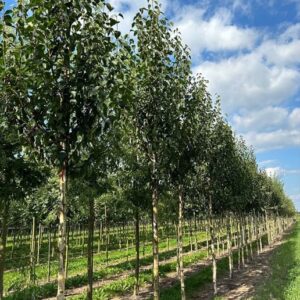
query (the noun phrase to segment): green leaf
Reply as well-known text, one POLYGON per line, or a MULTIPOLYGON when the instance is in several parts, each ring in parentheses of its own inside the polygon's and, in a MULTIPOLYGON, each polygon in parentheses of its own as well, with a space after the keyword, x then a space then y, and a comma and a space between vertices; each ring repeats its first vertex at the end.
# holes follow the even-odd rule
POLYGON ((109 11, 113 11, 113 9, 114 9, 110 3, 106 3, 106 7, 107 7, 109 11))
POLYGON ((115 19, 111 18, 110 21, 110 26, 113 26, 119 23, 119 21, 115 19))

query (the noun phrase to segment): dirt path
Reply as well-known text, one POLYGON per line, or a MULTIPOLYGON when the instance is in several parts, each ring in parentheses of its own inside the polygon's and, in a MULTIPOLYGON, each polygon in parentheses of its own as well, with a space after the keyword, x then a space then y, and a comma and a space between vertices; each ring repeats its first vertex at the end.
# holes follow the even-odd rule
MULTIPOLYGON (((253 261, 246 264, 245 268, 238 270, 234 270, 234 279, 231 279, 226 276, 218 280, 218 295, 226 299, 249 299, 253 293, 257 284, 267 277, 269 269, 269 259, 274 249, 284 242, 284 238, 279 238, 270 246, 266 246, 261 254, 255 257, 253 261)), ((206 300, 213 299, 213 294, 212 285, 208 284, 200 289, 187 298, 193 300, 206 300)), ((105 279, 94 282, 94 288, 99 288, 112 282, 126 277, 133 274, 134 270, 129 270, 116 275, 107 277, 105 279)), ((185 268, 185 276, 188 277, 201 271, 205 267, 211 265, 211 259, 203 260, 196 264, 194 264, 187 268, 185 268)), ((160 279, 160 286, 164 289, 169 288, 178 282, 177 272, 170 272, 160 279)), ((141 287, 139 296, 134 299, 138 300, 145 300, 152 296, 152 284, 146 284, 141 287)), ((66 297, 80 294, 86 291, 87 285, 76 288, 70 289, 66 291, 66 297)), ((115 296, 112 300, 125 300, 132 299, 132 293, 125 293, 127 294, 115 296)), ((171 258, 161 262, 161 265, 174 261, 176 257, 171 258)), ((152 268, 152 264, 141 267, 141 272, 152 268)), ((56 299, 54 296, 43 300, 52 300, 56 299)), ((217 258, 218 260, 227 255, 226 253, 217 258)), ((192 253, 185 253, 186 256, 192 253)), ((284 235, 288 234, 288 230, 284 235)))
MULTIPOLYGON (((253 261, 248 262, 244 268, 239 270, 234 270, 233 275, 233 279, 230 279, 228 275, 218 280, 218 295, 223 299, 233 300, 242 299, 250 299, 254 294, 256 288, 258 284, 259 284, 267 278, 270 271, 270 259, 274 250, 280 245, 286 242, 284 238, 290 231, 289 229, 282 237, 278 239, 270 246, 265 247, 260 255, 255 257, 253 261)), ((212 285, 207 285, 194 293, 187 299, 192 300, 208 300, 213 299, 213 292, 212 285)))
MULTIPOLYGON (((269 263, 273 250, 286 241, 283 239, 290 231, 289 229, 283 236, 278 238, 272 245, 265 247, 260 255, 255 257, 253 261, 247 263, 243 269, 237 270, 233 272, 234 279, 231 279, 227 276, 223 277, 218 280, 218 296, 220 296, 224 299, 250 299, 257 285, 268 276, 269 268, 269 263)), ((189 300, 209 300, 214 298, 212 284, 209 284, 204 286, 187 298, 189 300)), ((211 259, 207 260, 204 260, 185 269, 185 278, 202 271, 204 267, 211 265, 211 259)), ((177 272, 171 272, 166 275, 166 277, 160 279, 160 287, 164 289, 171 287, 178 282, 177 272)), ((134 299, 139 300, 146 300, 152 297, 152 286, 148 284, 142 287, 141 287, 139 296, 134 299)), ((112 300, 124 300, 133 299, 132 295, 132 293, 113 297, 112 300)), ((217 257, 218 261, 227 254, 217 257)))

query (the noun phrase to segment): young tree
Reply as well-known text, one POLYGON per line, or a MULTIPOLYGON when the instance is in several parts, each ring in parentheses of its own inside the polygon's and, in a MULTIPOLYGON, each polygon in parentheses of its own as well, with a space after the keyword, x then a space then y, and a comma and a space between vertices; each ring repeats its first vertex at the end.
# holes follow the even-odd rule
POLYGON ((137 38, 137 48, 135 60, 136 63, 135 72, 136 85, 134 90, 132 111, 131 111, 137 133, 139 146, 142 150, 149 168, 150 180, 149 179, 152 196, 153 258, 153 279, 154 299, 159 299, 159 251, 158 247, 159 243, 158 230, 158 210, 159 188, 160 184, 165 177, 162 167, 167 145, 166 141, 169 137, 172 131, 172 126, 174 119, 173 111, 176 111, 176 102, 173 98, 175 85, 175 80, 173 80, 177 75, 175 48, 176 44, 171 31, 169 23, 162 13, 159 4, 155 1, 148 1, 148 8, 142 8, 134 18, 133 29, 134 34, 137 38))
POLYGON ((116 81, 121 82, 122 73, 119 71, 121 59, 116 53, 117 46, 116 40, 121 34, 113 28, 117 22, 109 13, 113 8, 104 1, 65 1, 49 0, 47 1, 29 1, 25 4, 20 1, 11 18, 11 40, 10 51, 4 51, 5 75, 3 80, 4 86, 4 99, 6 103, 6 110, 11 116, 11 124, 17 125, 22 141, 32 155, 56 169, 60 180, 59 221, 59 237, 58 241, 59 259, 58 286, 57 299, 64 299, 65 283, 65 268, 64 264, 65 256, 66 234, 67 179, 73 169, 78 163, 82 163, 82 151, 88 152, 94 140, 102 134, 117 115, 116 110, 118 97, 116 89, 116 81))
MULTIPOLYGON (((183 265, 183 244, 182 235, 184 220, 184 210, 185 198, 191 185, 196 184, 192 177, 197 176, 196 165, 203 160, 206 147, 208 143, 208 130, 211 125, 212 109, 212 104, 209 96, 206 90, 206 83, 200 75, 195 79, 189 78, 189 64, 187 60, 183 65, 187 67, 183 73, 179 73, 182 77, 177 79, 177 88, 174 97, 179 97, 178 105, 177 118, 174 123, 174 129, 171 137, 166 169, 170 172, 170 180, 172 185, 176 192, 178 199, 178 232, 179 270, 181 286, 181 298, 185 300, 184 274, 183 265)), ((184 55, 182 57, 189 57, 184 55)))
POLYGON ((151 194, 149 190, 148 177, 149 179, 149 170, 142 153, 138 149, 138 144, 133 141, 136 141, 136 137, 131 127, 132 123, 129 118, 127 119, 126 126, 126 130, 122 136, 121 163, 120 161, 121 169, 118 175, 120 179, 124 200, 133 207, 135 224, 135 251, 136 255, 135 266, 135 283, 134 294, 136 297, 139 293, 140 253, 140 218, 143 211, 149 212, 151 207, 150 205, 151 201, 151 194))

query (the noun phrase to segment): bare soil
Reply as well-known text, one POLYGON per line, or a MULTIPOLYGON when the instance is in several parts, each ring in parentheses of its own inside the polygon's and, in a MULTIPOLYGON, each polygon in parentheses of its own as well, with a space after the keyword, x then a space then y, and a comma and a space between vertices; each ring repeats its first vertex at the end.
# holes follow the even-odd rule
MULTIPOLYGON (((257 254, 252 261, 248 261, 244 267, 238 270, 234 268, 232 280, 228 275, 218 278, 218 295, 223 299, 251 299, 258 284, 268 277, 270 269, 269 264, 271 256, 275 248, 285 242, 284 237, 289 231, 275 240, 272 245, 265 247, 258 257, 257 254)), ((132 293, 128 293, 114 297, 112 300, 126 300, 130 299, 141 300, 146 300, 152 297, 152 284, 147 284, 139 288, 140 290, 139 296, 133 297, 132 293)), ((189 300, 209 300, 214 298, 212 284, 209 284, 196 291, 191 295, 186 298, 189 300)), ((211 259, 206 259, 185 269, 185 276, 188 277, 201 271, 205 267, 211 265, 211 259)), ((166 274, 166 276, 160 279, 160 287, 163 289, 169 288, 178 282, 177 272, 171 272, 166 274)), ((94 282, 93 287, 98 288, 114 281, 118 279, 125 278, 134 272, 133 270, 118 274, 96 282, 94 282)), ((66 291, 66 297, 80 294, 86 291, 87 286, 70 289, 66 291)), ((152 264, 147 266, 141 267, 141 271, 152 268, 152 264)), ((162 264, 167 263, 175 260, 177 258, 172 258, 160 263, 162 264)), ((220 259, 226 255, 221 255, 216 259, 220 259)), ((55 297, 44 300, 52 300, 56 299, 55 297)))
MULTIPOLYGON (((218 278, 218 296, 224 299, 232 299, 236 300, 241 299, 251 299, 258 284, 268 277, 270 270, 269 263, 270 265, 270 259, 273 252, 277 247, 285 242, 284 237, 290 232, 288 231, 278 238, 269 246, 265 246, 259 256, 255 255, 252 261, 249 260, 244 267, 238 270, 234 270, 232 279, 230 279, 228 275, 218 278)), ((212 284, 208 284, 196 291, 191 295, 186 298, 189 300, 207 300, 214 299, 212 284)), ((150 284, 144 286, 140 289, 140 293, 138 297, 134 297, 130 294, 121 295, 113 298, 112 300, 127 300, 129 299, 144 300, 151 298, 152 292, 152 287, 150 284)), ((169 288, 178 282, 177 272, 171 272, 173 273, 168 273, 166 277, 160 279, 160 285, 161 289, 169 288)), ((206 266, 211 265, 211 260, 205 260, 185 269, 185 278, 199 272, 206 266)), ((226 254, 218 257, 217 260, 227 255, 226 254)))
MULTIPOLYGON (((218 280, 218 296, 224 299, 232 299, 236 300, 241 299, 251 299, 254 295, 256 289, 258 285, 262 282, 268 277, 270 270, 270 259, 274 250, 280 245, 285 243, 284 236, 289 233, 285 233, 282 237, 278 238, 272 245, 265 247, 260 255, 255 257, 252 261, 247 262, 246 266, 238 270, 234 270, 232 279, 230 279, 228 275, 223 277, 218 280)), ((208 300, 214 298, 213 292, 212 285, 208 285, 203 288, 199 290, 192 294, 188 299, 193 300, 208 300)))

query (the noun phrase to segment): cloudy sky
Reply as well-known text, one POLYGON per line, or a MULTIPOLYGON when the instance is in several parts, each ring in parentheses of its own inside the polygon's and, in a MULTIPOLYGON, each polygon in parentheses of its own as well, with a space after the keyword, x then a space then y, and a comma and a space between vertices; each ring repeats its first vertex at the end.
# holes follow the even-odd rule
MULTIPOLYGON (((287 194, 295 201, 296 206, 300 212, 300 0, 176 0, 162 0, 161 3, 166 14, 180 30, 184 41, 191 48, 194 73, 202 73, 209 82, 208 88, 212 95, 220 94, 224 113, 238 135, 243 135, 249 145, 253 145, 259 166, 266 169, 270 175, 277 175, 283 180, 287 194)), ((145 0, 114 0, 110 2, 125 15, 120 26, 123 32, 128 32, 133 17, 138 8, 145 5, 145 0)))
MULTIPOLYGON (((300 0, 160 0, 166 14, 181 31, 184 42, 188 44, 191 49, 193 62, 193 72, 202 73, 209 82, 209 90, 212 95, 220 94, 224 113, 238 135, 243 135, 247 142, 254 147, 260 167, 266 169, 270 174, 279 176, 284 182, 287 194, 295 201, 296 206, 300 211, 300 0)), ((146 0, 110 0, 116 10, 123 13, 124 17, 119 28, 124 32, 128 32, 133 18, 138 9, 146 4, 146 0)))

